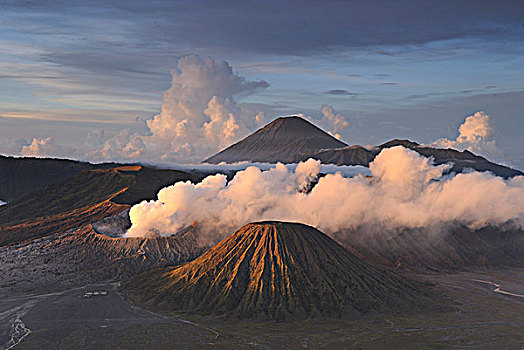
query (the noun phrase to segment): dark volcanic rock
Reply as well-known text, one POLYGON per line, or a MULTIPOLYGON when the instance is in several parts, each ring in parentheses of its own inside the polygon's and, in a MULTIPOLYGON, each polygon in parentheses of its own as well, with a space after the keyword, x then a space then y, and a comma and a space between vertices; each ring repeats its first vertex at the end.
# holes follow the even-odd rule
MULTIPOLYGON (((370 162, 375 158, 376 153, 361 146, 356 145, 342 148, 323 150, 312 155, 307 156, 307 158, 313 158, 319 160, 324 164, 347 165, 359 165, 368 167, 370 162)), ((303 156, 301 159, 296 159, 295 162, 306 160, 303 156)))
POLYGON ((422 284, 405 279, 389 271, 376 268, 362 261, 324 234, 312 227, 297 223, 264 222, 247 225, 190 263, 179 267, 153 271, 140 276, 124 287, 134 301, 164 310, 190 311, 203 314, 232 315, 240 318, 285 320, 315 317, 352 317, 371 312, 416 310, 434 305, 422 284))
POLYGON ((23 196, 41 188, 46 185, 59 182, 78 174, 84 170, 105 169, 111 168, 118 165, 112 163, 94 164, 72 160, 44 158, 20 157, 10 157, 0 155, 0 199, 9 202, 15 201, 23 196))
POLYGON ((281 117, 255 132, 255 133, 238 142, 215 155, 205 160, 204 162, 216 164, 223 162, 232 163, 241 161, 264 162, 272 163, 280 161, 289 163, 298 157, 302 159, 302 155, 317 152, 323 149, 340 148, 348 145, 338 140, 309 122, 299 117, 281 117))
POLYGON ((436 164, 453 163, 453 167, 449 171, 457 172, 461 172, 468 168, 483 172, 484 171, 489 171, 495 174, 506 178, 520 175, 524 175, 521 171, 514 169, 488 161, 486 158, 476 155, 467 150, 459 151, 452 149, 441 149, 422 146, 408 140, 392 140, 378 147, 379 150, 400 145, 413 150, 426 157, 433 157, 436 164))

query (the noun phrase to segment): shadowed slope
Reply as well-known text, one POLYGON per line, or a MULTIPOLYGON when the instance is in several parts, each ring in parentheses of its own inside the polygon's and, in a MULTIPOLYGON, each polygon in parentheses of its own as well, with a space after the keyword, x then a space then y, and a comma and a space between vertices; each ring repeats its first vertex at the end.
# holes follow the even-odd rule
POLYGON ((368 166, 383 149, 400 145, 413 150, 426 157, 433 157, 436 165, 453 162, 452 172, 462 172, 468 169, 473 169, 477 171, 489 171, 499 176, 506 178, 520 175, 524 175, 521 171, 491 162, 485 158, 474 154, 467 150, 459 151, 452 149, 441 149, 422 146, 417 143, 406 140, 395 139, 378 146, 373 149, 368 149, 358 145, 348 146, 300 117, 287 117, 277 119, 244 139, 207 159, 204 162, 217 164, 221 162, 230 163, 245 161, 274 163, 278 162, 289 163, 297 163, 311 158, 319 160, 324 164, 349 165, 357 165, 368 166))
POLYGON ((15 244, 25 240, 67 230, 98 221, 105 217, 114 215, 145 199, 154 198, 160 189, 181 180, 190 180, 195 181, 199 179, 189 173, 173 170, 162 170, 138 166, 123 166, 110 169, 102 169, 84 171, 59 183, 46 185, 42 188, 0 208, 0 246, 8 244, 15 244))
POLYGON ((395 139, 381 145, 374 149, 370 150, 358 145, 341 148, 324 150, 314 153, 300 155, 291 161, 297 163, 312 158, 319 160, 324 164, 349 165, 360 165, 368 167, 370 162, 384 149, 398 146, 402 146, 413 150, 425 157, 433 157, 435 164, 439 165, 441 164, 452 163, 453 165, 449 172, 462 172, 467 169, 473 169, 480 172, 489 171, 499 176, 507 178, 524 174, 521 171, 491 162, 485 158, 474 154, 468 150, 460 151, 452 149, 442 149, 423 146, 408 140, 399 140, 395 139))
POLYGON ((445 149, 422 146, 414 142, 407 140, 401 140, 395 139, 377 147, 379 151, 383 149, 402 145, 403 147, 411 149, 426 157, 433 157, 436 165, 452 162, 453 166, 449 171, 457 172, 461 172, 469 168, 480 172, 489 171, 499 176, 506 178, 515 176, 524 175, 521 171, 502 165, 491 162, 482 156, 476 155, 467 150, 462 151, 458 151, 454 149, 445 149))
POLYGON ((101 164, 93 164, 78 161, 62 159, 43 158, 21 157, 10 157, 0 155, 0 199, 9 202, 17 200, 25 195, 42 188, 47 185, 60 182, 75 175, 85 170, 104 169, 115 167, 116 164, 105 163, 101 164))
POLYGON ((506 228, 488 227, 474 231, 465 227, 455 227, 427 228, 403 228, 396 231, 376 230, 367 234, 362 234, 362 230, 349 230, 334 234, 336 239, 353 251, 360 257, 376 265, 381 265, 414 271, 423 272, 430 270, 438 271, 447 270, 465 270, 476 267, 500 267, 505 266, 524 267, 524 232, 516 228, 512 229, 506 228))
POLYGON ((204 162, 217 164, 221 162, 232 163, 242 161, 265 162, 273 163, 278 161, 285 162, 289 162, 303 154, 310 154, 323 149, 339 148, 348 146, 309 122, 299 117, 280 117, 239 142, 229 147, 215 155, 205 160, 204 162))
POLYGON ((281 320, 314 317, 354 317, 366 312, 395 311, 424 308, 430 299, 420 284, 406 280, 388 271, 375 268, 363 262, 318 230, 302 224, 274 222, 262 222, 245 226, 192 262, 180 267, 149 272, 136 279, 125 287, 134 301, 165 310, 190 311, 205 314, 233 314, 240 318, 281 320))

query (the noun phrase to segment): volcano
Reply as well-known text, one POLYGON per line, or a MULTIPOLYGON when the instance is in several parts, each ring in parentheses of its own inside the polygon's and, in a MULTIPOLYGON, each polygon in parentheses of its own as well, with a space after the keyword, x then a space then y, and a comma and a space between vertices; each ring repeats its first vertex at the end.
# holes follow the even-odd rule
POLYGON ((124 290, 133 302, 164 310, 191 312, 207 315, 224 315, 257 320, 273 319, 278 321, 303 319, 312 317, 347 318, 357 317, 365 313, 417 310, 430 308, 434 303, 424 284, 406 279, 389 271, 376 268, 362 261, 317 229, 303 224, 276 222, 261 222, 247 225, 190 263, 178 267, 150 271, 124 286, 124 290))
POLYGON ((481 156, 474 154, 467 150, 461 151, 450 149, 431 148, 408 140, 395 139, 371 149, 357 145, 349 146, 300 117, 282 117, 275 120, 244 139, 205 160, 205 163, 217 164, 222 162, 231 163, 244 161, 274 163, 278 162, 287 163, 297 163, 311 158, 319 160, 324 164, 346 165, 350 166, 359 165, 367 167, 383 149, 398 146, 409 148, 426 157, 433 157, 436 165, 451 163, 452 167, 448 172, 462 172, 471 169, 482 172, 488 171, 505 178, 524 175, 521 171, 492 162, 481 156))
MULTIPOLYGON (((114 166, 114 168, 85 170, 60 182, 47 184, 34 191, 0 207, 0 246, 14 244, 27 240, 65 231, 96 222, 106 217, 110 217, 126 210, 130 206, 149 198, 153 198, 160 189, 175 182, 188 180, 197 181, 198 177, 181 171, 150 168, 143 166, 114 166)), ((32 165, 46 163, 27 158, 27 167, 32 168, 34 173, 38 173, 38 169, 32 165)), ((53 164, 61 162, 55 160, 50 160, 50 164, 43 168, 42 173, 48 167, 52 168, 53 164)), ((32 178, 21 174, 24 182, 32 178)), ((23 164, 17 168, 24 169, 23 162, 18 162, 23 164)), ((80 163, 70 163, 78 167, 80 163)))
POLYGON ((304 155, 312 154, 324 149, 331 149, 344 147, 348 146, 309 122, 299 117, 294 116, 292 117, 282 117, 275 120, 239 142, 234 144, 204 161, 207 163, 217 164, 222 162, 231 163, 243 161, 274 163, 279 161, 286 163, 292 162, 296 159, 302 159, 304 155))

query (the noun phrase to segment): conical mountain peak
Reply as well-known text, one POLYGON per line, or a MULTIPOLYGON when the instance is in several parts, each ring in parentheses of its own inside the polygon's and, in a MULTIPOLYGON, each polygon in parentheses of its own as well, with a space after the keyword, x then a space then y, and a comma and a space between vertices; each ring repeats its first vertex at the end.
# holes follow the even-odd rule
POLYGON ((263 162, 292 162, 304 155, 313 153, 323 149, 340 148, 348 145, 338 140, 332 136, 306 120, 297 116, 291 117, 282 117, 278 118, 244 139, 213 156, 204 161, 208 163, 218 163, 223 162, 230 163, 242 161, 263 162))
POLYGON ((185 311, 217 315, 233 315, 240 318, 288 320, 315 317, 352 317, 369 312, 413 309, 422 306, 429 298, 418 283, 407 280, 388 271, 379 269, 365 263, 324 234, 312 227, 301 224, 270 221, 248 224, 195 260, 183 266, 152 272, 131 283, 127 288, 136 301, 166 310, 185 311))

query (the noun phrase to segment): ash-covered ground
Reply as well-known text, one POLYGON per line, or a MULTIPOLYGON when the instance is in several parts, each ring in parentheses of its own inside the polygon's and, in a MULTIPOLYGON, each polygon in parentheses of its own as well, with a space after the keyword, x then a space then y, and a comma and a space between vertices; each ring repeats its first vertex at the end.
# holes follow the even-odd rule
POLYGON ((54 235, 13 246, 0 248, 0 349, 200 349, 396 349, 458 349, 469 348, 478 349, 513 348, 518 349, 524 345, 524 269, 479 269, 466 272, 408 275, 414 278, 431 282, 455 303, 456 311, 405 316, 401 314, 390 315, 366 316, 357 321, 312 321, 285 323, 266 322, 256 323, 225 318, 200 317, 188 315, 159 315, 128 304, 117 292, 117 285, 135 274, 157 266, 173 265, 199 254, 198 248, 188 248, 189 238, 182 242, 180 237, 152 239, 120 239, 97 234, 89 226, 82 229, 54 235), (85 292, 104 291, 108 294, 84 298, 85 292))
POLYGON ((408 315, 371 315, 355 321, 327 320, 284 323, 239 321, 234 319, 158 314, 131 305, 118 294, 117 283, 103 283, 82 285, 57 292, 0 298, 0 349, 191 349, 465 349, 519 349, 524 343, 524 300, 523 296, 524 284, 522 269, 501 271, 487 271, 447 274, 423 275, 422 279, 436 283, 456 304, 456 310, 451 312, 408 315))
POLYGON ((8 297, 22 293, 41 293, 58 291, 69 288, 104 281, 124 280, 152 268, 178 264, 193 259, 203 251, 196 244, 190 235, 174 237, 161 237, 153 239, 137 238, 114 238, 96 233, 89 225, 79 229, 52 235, 16 245, 4 247, 0 247, 0 298, 8 297))

